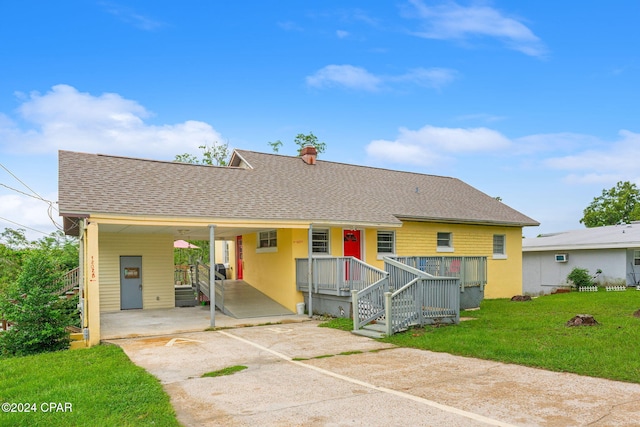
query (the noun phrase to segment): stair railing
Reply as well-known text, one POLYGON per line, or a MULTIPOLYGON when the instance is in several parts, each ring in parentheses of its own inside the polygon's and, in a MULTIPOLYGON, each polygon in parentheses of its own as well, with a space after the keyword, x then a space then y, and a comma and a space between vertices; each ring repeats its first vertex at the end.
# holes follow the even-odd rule
POLYGON ((79 273, 80 269, 77 267, 65 273, 58 283, 61 287, 55 292, 61 295, 79 286, 80 285, 79 278, 80 280, 79 273))
POLYGON ((385 316, 385 303, 384 298, 385 294, 389 292, 389 284, 388 275, 385 275, 382 279, 364 289, 360 290, 354 289, 351 291, 352 295, 352 303, 354 318, 354 330, 358 330, 363 326, 375 320, 380 319, 385 316))
MULTIPOLYGON (((200 299, 201 294, 205 296, 208 301, 211 301, 210 290, 210 269, 209 265, 198 260, 195 267, 196 285, 197 293, 200 299)), ((225 277, 217 271, 214 271, 216 279, 215 280, 215 305, 224 313, 224 285, 225 277)))
POLYGON ((360 291, 352 290, 352 299, 354 318, 354 330, 360 329, 375 320, 385 324, 386 334, 391 335, 412 325, 423 325, 429 320, 439 320, 447 318, 459 323, 460 285, 460 279, 453 277, 438 277, 422 271, 395 260, 384 257, 386 275, 386 280, 378 282, 360 291))

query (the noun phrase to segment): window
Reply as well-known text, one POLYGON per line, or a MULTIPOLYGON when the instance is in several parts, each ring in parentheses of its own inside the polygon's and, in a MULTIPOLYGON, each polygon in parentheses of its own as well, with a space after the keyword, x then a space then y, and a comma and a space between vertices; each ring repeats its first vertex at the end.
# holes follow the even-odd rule
POLYGON ((506 258, 506 235, 493 235, 493 258, 506 258))
POLYGON ((225 240, 223 250, 224 251, 223 256, 223 262, 226 264, 230 263, 229 262, 229 242, 225 240))
POLYGON ((448 232, 437 232, 437 252, 453 252, 452 233, 448 232))
POLYGON ((329 230, 325 229, 312 229, 312 252, 315 254, 329 254, 329 230))
POLYGON ((640 265, 640 250, 634 250, 634 265, 640 265))
POLYGON ((277 248, 277 230, 269 230, 271 231, 260 232, 258 238, 258 248, 277 248))
POLYGON ((391 231, 377 231, 377 250, 378 254, 386 255, 395 254, 395 232, 391 231))

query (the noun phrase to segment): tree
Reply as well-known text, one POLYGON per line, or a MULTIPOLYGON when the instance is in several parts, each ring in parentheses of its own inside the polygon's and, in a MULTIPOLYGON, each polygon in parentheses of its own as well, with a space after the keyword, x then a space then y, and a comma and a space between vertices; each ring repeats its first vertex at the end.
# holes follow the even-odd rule
POLYGON ((51 351, 63 350, 69 348, 69 337, 65 330, 66 326, 73 323, 71 315, 55 291, 62 272, 52 254, 43 249, 33 249, 25 258, 22 270, 15 283, 9 286, 5 294, 0 297, 0 310, 6 320, 13 324, 9 330, 0 334, 0 356, 21 356, 51 351))
POLYGON ((640 220, 640 191, 635 184, 628 181, 623 182, 619 181, 614 188, 607 190, 603 190, 601 196, 594 198, 590 205, 583 212, 583 218, 579 221, 589 228, 624 223, 628 223, 635 220, 640 220))
POLYGON ((210 146, 206 144, 198 147, 203 151, 201 159, 194 155, 187 153, 176 155, 174 161, 178 162, 196 164, 210 165, 223 166, 227 165, 229 157, 229 152, 228 143, 223 144, 215 143, 210 146))
MULTIPOLYGON (((301 133, 296 135, 294 142, 298 147, 298 155, 301 151, 305 146, 312 146, 316 148, 318 154, 325 152, 326 148, 326 143, 318 141, 318 138, 310 131, 308 135, 306 135, 301 133)), ((283 144, 280 140, 275 140, 277 141, 267 143, 272 147, 273 152, 278 153, 283 144)))
POLYGON ((272 148, 273 152, 278 153, 280 148, 283 144, 280 140, 277 140, 273 142, 268 142, 268 146, 269 144, 272 148))
POLYGON ((318 154, 323 153, 326 149, 326 143, 322 142, 319 142, 317 137, 310 131, 308 135, 306 135, 301 133, 297 135, 294 140, 295 144, 299 146, 299 154, 305 146, 312 146, 316 148, 318 154))

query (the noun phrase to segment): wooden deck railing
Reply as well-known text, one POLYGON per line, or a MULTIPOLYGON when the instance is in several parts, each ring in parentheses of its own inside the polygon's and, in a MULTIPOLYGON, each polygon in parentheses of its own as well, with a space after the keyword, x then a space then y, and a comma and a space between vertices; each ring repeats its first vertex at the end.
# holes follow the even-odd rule
POLYGON ((461 291, 464 292, 464 287, 479 286, 483 289, 487 282, 487 257, 483 256, 409 256, 405 257, 390 257, 392 259, 434 276, 443 277, 455 277, 460 279, 461 285, 461 291))
MULTIPOLYGON (((321 258, 313 258, 312 266, 313 282, 314 287, 313 292, 323 294, 342 296, 349 296, 352 290, 362 290, 386 278, 387 273, 363 262, 355 257, 323 257, 321 258)), ((308 258, 298 258, 296 261, 296 286, 298 291, 308 292, 308 258)))
POLYGON ((385 324, 387 336, 411 326, 420 325, 435 321, 449 320, 455 323, 459 323, 460 301, 460 279, 453 277, 436 277, 398 261, 385 257, 385 270, 388 274, 388 290, 384 292, 382 284, 375 284, 363 290, 352 292, 352 299, 354 318, 354 330, 359 329, 375 320, 385 324))
POLYGON ((77 287, 79 287, 80 283, 79 271, 81 270, 77 267, 66 273, 60 281, 60 288, 57 292, 61 295, 77 287))

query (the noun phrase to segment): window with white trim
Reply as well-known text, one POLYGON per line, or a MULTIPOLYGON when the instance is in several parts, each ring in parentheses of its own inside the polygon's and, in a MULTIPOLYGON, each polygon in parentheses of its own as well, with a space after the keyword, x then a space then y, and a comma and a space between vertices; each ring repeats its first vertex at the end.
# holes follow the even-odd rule
POLYGON ((634 265, 640 265, 640 250, 634 250, 634 265))
POLYGON ((312 229, 312 252, 315 254, 329 254, 329 229, 312 229))
POLYGON ((395 254, 395 231, 377 231, 377 250, 378 254, 384 255, 388 255, 395 254))
POLYGON ((258 232, 258 249, 265 248, 277 248, 277 230, 268 230, 270 231, 258 232))
POLYGON ((453 252, 452 232, 437 232, 437 251, 442 252, 453 252))
POLYGON ((493 258, 506 258, 506 236, 504 235, 497 234, 493 236, 493 258))

